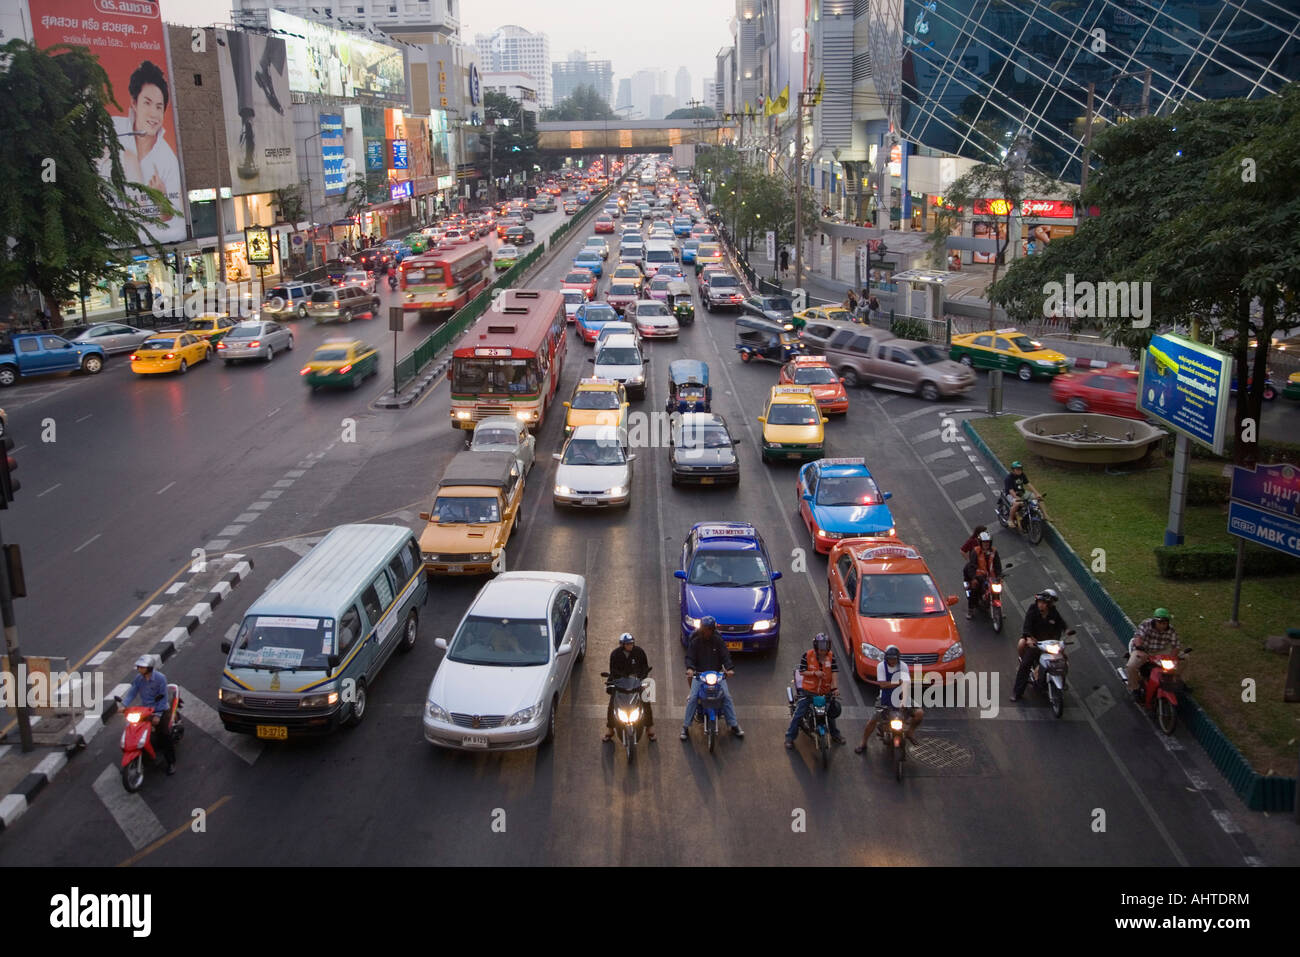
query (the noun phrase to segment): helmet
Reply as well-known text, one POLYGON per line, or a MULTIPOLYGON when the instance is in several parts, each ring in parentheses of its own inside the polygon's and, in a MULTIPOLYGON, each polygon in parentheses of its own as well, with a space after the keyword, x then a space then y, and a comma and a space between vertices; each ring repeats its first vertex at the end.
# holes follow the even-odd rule
POLYGON ((991 543, 991 535, 986 531, 979 533, 978 540, 981 543, 991 543))
POLYGON ((699 627, 702 629, 709 628, 716 628, 716 619, 712 616, 705 616, 700 619, 699 627))
POLYGON ((620 645, 634 642, 634 638, 631 633, 625 632, 619 638, 619 643, 620 645))
POLYGON ((813 649, 820 653, 830 650, 830 640, 825 633, 818 633, 813 640, 813 649))
POLYGON ((1011 462, 1010 469, 1022 469, 1023 467, 1022 463, 1018 460, 1011 462))
POLYGON ((1157 620, 1162 620, 1169 622, 1171 618, 1171 613, 1165 608, 1161 607, 1154 610, 1152 617, 1157 620))
POLYGON ((1051 603, 1055 603, 1058 599, 1058 594, 1054 589, 1048 588, 1040 592, 1035 596, 1036 600, 1039 600, 1051 603))
POLYGON ((135 662, 135 668, 143 667, 149 669, 154 669, 154 663, 153 656, 148 654, 140 656, 135 662))
POLYGON ((896 645, 890 645, 885 650, 885 659, 887 660, 900 658, 900 652, 896 645))

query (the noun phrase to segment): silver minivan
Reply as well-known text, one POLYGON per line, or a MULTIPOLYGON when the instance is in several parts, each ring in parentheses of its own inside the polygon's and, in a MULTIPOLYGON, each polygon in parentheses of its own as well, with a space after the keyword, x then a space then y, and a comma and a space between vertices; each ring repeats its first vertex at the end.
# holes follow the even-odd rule
POLYGON ((391 525, 358 524, 337 526, 248 609, 233 641, 220 643, 227 658, 218 689, 218 713, 226 730, 273 741, 329 733, 340 725, 355 726, 365 717, 369 687, 394 651, 410 652, 418 635, 418 609, 428 593, 418 542, 410 529, 391 525))

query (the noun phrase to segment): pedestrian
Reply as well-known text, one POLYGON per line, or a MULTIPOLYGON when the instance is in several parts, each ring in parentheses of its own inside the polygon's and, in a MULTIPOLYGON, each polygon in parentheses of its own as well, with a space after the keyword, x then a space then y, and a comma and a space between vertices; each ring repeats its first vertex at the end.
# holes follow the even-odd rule
POLYGON ((121 297, 125 311, 125 315, 129 318, 132 314, 132 306, 131 301, 134 288, 133 282, 128 278, 123 284, 120 291, 121 297))
POLYGON ((143 305, 144 312, 152 313, 154 297, 154 293, 151 283, 147 282, 144 284, 143 305))
POLYGON ((853 291, 850 289, 847 293, 843 306, 847 309, 851 317, 856 312, 857 306, 857 298, 853 291))
POLYGON ((784 247, 780 250, 779 261, 779 266, 781 274, 784 276, 788 270, 789 264, 789 253, 788 248, 784 247))
POLYGON ((869 320, 878 318, 880 314, 880 305, 878 299, 873 295, 871 295, 867 301, 867 316, 869 320))

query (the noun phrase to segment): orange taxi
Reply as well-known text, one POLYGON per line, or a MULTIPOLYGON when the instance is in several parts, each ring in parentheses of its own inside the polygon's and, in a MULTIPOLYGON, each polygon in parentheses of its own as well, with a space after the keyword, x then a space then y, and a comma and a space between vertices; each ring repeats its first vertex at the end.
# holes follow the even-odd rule
POLYGON ((849 398, 842 382, 824 356, 796 356, 780 368, 779 384, 809 385, 822 413, 827 414, 846 414, 849 407, 849 398))
POLYGON ((839 540, 828 555, 828 597, 830 609, 843 643, 846 660, 852 660, 857 677, 874 682, 877 668, 888 645, 897 645, 903 661, 912 666, 920 665, 925 672, 956 673, 965 672, 964 649, 950 607, 959 601, 956 595, 943 596, 919 550, 891 538, 865 537, 839 540))

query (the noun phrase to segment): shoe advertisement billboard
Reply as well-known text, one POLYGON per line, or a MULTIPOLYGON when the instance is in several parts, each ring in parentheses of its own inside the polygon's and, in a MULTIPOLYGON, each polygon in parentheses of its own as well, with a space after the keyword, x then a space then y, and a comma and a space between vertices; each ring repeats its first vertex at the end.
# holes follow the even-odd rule
POLYGON ((295 160, 285 41, 278 37, 217 29, 216 36, 232 188, 234 195, 262 193, 295 185, 298 181, 297 165, 295 160))

